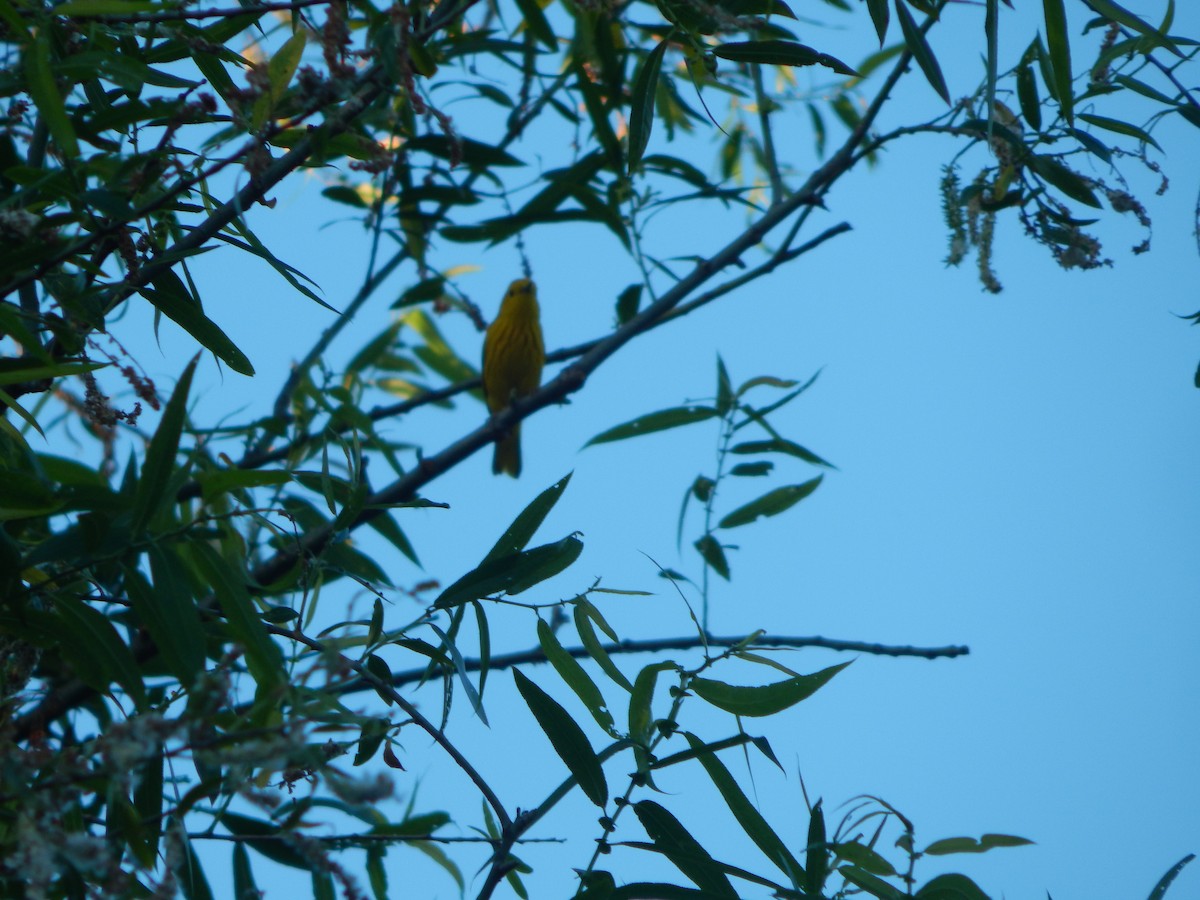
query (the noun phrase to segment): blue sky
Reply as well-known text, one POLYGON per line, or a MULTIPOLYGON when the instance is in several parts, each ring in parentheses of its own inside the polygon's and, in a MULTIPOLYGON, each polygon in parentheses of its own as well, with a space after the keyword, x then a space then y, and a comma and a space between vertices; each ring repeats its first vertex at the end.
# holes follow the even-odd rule
MULTIPOLYGON (((896 145, 873 171, 857 171, 835 190, 817 228, 848 220, 855 229, 795 264, 623 349, 566 407, 547 409, 525 424, 525 472, 519 482, 490 476, 490 454, 479 454, 430 487, 427 496, 452 508, 398 513, 425 565, 420 572, 391 552, 383 562, 401 586, 432 576, 447 584, 477 563, 509 520, 539 491, 572 470, 573 482, 541 535, 549 540, 582 530, 586 548, 579 564, 531 597, 545 603, 584 589, 599 575, 610 586, 654 590, 654 598, 608 598, 602 607, 623 637, 688 633, 687 613, 647 559, 696 575, 693 520, 678 552, 674 534, 681 496, 696 474, 711 470, 716 436, 707 426, 581 450, 588 438, 628 417, 711 395, 718 353, 737 382, 763 373, 818 382, 779 417, 780 430, 837 465, 817 493, 781 517, 738 529, 732 583, 715 585, 711 618, 717 634, 772 632, 924 646, 969 644, 969 657, 937 662, 861 657, 814 698, 762 727, 789 772, 754 763, 754 785, 767 817, 800 847, 806 824, 796 770, 829 810, 863 792, 884 797, 916 822, 918 842, 1001 831, 1031 838, 1037 846, 951 860, 996 897, 1141 898, 1171 864, 1200 848, 1200 784, 1195 769, 1200 653, 1197 438, 1199 333, 1176 317, 1200 309, 1193 216, 1196 129, 1178 120, 1159 132, 1173 189, 1155 200, 1149 178, 1134 181, 1155 215, 1154 250, 1136 258, 1127 251, 1143 235, 1111 216, 1098 228, 1114 268, 1064 273, 1007 218, 1000 219, 995 264, 1005 293, 984 294, 970 265, 947 271, 937 189, 939 166, 958 148, 947 139, 919 138, 896 145)), ((209 312, 249 354, 260 372, 253 381, 206 364, 201 415, 249 406, 238 420, 266 411, 283 374, 329 317, 266 271, 223 249, 194 268, 209 312)), ((616 293, 637 276, 593 229, 537 229, 526 238, 540 292, 548 347, 569 345, 607 330, 616 293)), ((368 246, 361 228, 346 222, 315 230, 341 213, 321 203, 314 177, 279 190, 277 210, 252 214, 262 239, 320 283, 329 302, 341 308, 355 292, 368 246)), ((531 807, 561 767, 502 674, 488 688, 489 731, 461 703, 450 728, 511 806, 531 807)), ((566 896, 596 834, 595 810, 582 801, 551 816, 540 835, 568 835, 572 843, 530 849, 536 896, 566 896)), ((465 829, 477 819, 478 803, 435 750, 412 734, 399 788, 419 791, 419 807, 454 807, 465 829)), ((518 268, 512 247, 441 246, 437 266, 479 265, 461 284, 489 317, 518 268)), ((660 785, 711 851, 739 861, 733 827, 713 815, 715 796, 697 773, 680 773, 660 785)), ((708 218, 664 217, 654 238, 681 253, 712 253, 742 223, 740 212, 708 218)), ((391 426, 433 451, 483 419, 483 406, 464 398, 453 415, 427 413, 391 426)), ((401 848, 388 856, 392 878, 416 896, 456 896, 449 879, 401 848)), ((397 276, 330 356, 342 361, 388 323, 387 305, 415 276, 397 276)), ((936 109, 939 100, 915 72, 884 120, 894 126, 936 109)), ((192 350, 164 325, 162 356, 145 340, 142 361, 167 384, 192 350)), ((533 615, 497 609, 495 641, 510 650, 533 644, 533 615)), ((806 33, 806 40, 851 61, 865 53, 866 16, 855 31, 806 33)), ((965 8, 934 46, 949 53, 955 38, 978 50, 982 12, 965 8)), ((775 481, 728 487, 725 510, 776 484, 811 478, 810 469, 782 464, 775 481)), ((801 171, 815 164, 803 117, 796 113, 784 145, 801 171)), ((952 95, 974 87, 979 60, 965 52, 946 61, 952 95)), ((470 358, 481 340, 462 318, 439 322, 470 358)), ((810 672, 848 657, 807 650, 782 660, 810 672)), ((1192 866, 1168 897, 1200 895, 1200 866, 1192 866)), ((701 714, 695 721, 710 738, 733 732, 733 722, 701 714)), ((1200 14, 1188 6, 1180 11, 1176 32, 1200 32, 1200 14)), ((584 718, 548 669, 533 676, 584 718)), ((517 154, 552 158, 553 144, 529 142, 517 154)), ((633 874, 651 862, 626 850, 633 874)), ((729 678, 770 678, 744 668, 729 678)), ((1135 7, 1153 20, 1159 3, 1135 7)), ((627 674, 651 660, 627 659, 627 674)), ((397 623, 413 611, 398 600, 397 623)), ((148 337, 141 315, 128 323, 148 337)))

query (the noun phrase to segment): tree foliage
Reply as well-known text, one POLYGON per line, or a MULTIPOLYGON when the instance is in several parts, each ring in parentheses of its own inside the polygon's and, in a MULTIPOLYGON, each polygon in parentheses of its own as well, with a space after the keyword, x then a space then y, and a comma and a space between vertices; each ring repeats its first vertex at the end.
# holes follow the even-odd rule
POLYGON ((572 859, 582 898, 872 895, 984 897, 966 875, 914 875, 921 858, 1018 846, 1024 839, 992 834, 915 846, 911 822, 883 800, 867 796, 831 829, 817 801, 804 845, 785 840, 762 816, 721 757, 726 750, 778 760, 753 726, 821 690, 843 666, 796 672, 771 655, 777 647, 814 645, 892 654, 953 655, 961 649, 890 648, 757 633, 724 639, 707 632, 709 575, 731 579, 729 532, 786 512, 818 488, 831 463, 778 429, 772 416, 811 385, 780 377, 736 381, 721 363, 710 399, 637 416, 597 433, 594 445, 676 428, 717 427, 719 458, 687 486, 679 535, 699 516, 695 631, 673 642, 617 633, 605 619, 603 582, 562 600, 543 584, 571 566, 583 546, 578 531, 533 541, 570 478, 546 488, 510 524, 476 568, 434 585, 395 571, 350 538, 367 528, 415 565, 421 548, 402 511, 427 504, 427 486, 526 417, 577 392, 621 347, 798 259, 850 227, 820 223, 834 185, 893 143, 922 133, 946 139, 942 192, 952 265, 974 254, 984 288, 1001 289, 992 251, 996 227, 1018 225, 1067 269, 1108 265, 1097 232, 1115 214, 1134 216, 1149 236, 1150 213, 1121 175, 1127 165, 1158 172, 1156 126, 1177 115, 1200 128, 1192 36, 1172 34, 1173 2, 1152 22, 1109 0, 1045 0, 1039 26, 1016 51, 998 41, 1006 9, 996 0, 970 6, 939 0, 829 0, 794 11, 784 0, 661 0, 638 2, 248 0, 227 8, 160 0, 0 0, 6 128, 0 138, 0 401, 0 643, 0 849, 4 896, 213 897, 205 844, 228 841, 235 895, 254 896, 265 860, 311 873, 313 896, 395 894, 384 860, 401 845, 427 854, 457 883, 488 898, 505 882, 523 896, 521 843, 546 836, 545 815, 580 794, 598 816, 594 848, 572 859), (250 229, 251 211, 305 171, 320 175, 327 198, 360 219, 372 254, 360 288, 290 373, 256 373, 279 382, 272 414, 249 422, 198 422, 190 413, 198 360, 188 361, 171 391, 150 381, 119 341, 123 313, 148 302, 162 328, 179 326, 236 378, 256 375, 254 346, 237 347, 221 325, 237 312, 200 295, 193 274, 219 245, 256 257, 304 301, 327 305, 296 260, 281 259, 250 229), (547 357, 561 367, 536 394, 480 424, 475 349, 448 342, 438 319, 485 320, 461 286, 456 265, 492 247, 567 222, 630 255, 642 277, 613 299, 613 328, 547 357), (506 672, 562 766, 533 785, 542 798, 518 812, 460 747, 449 715, 453 700, 487 722, 487 687, 506 672), (454 845, 440 797, 391 817, 381 811, 414 729, 464 776, 482 801, 477 846, 454 845), (724 860, 700 843, 654 783, 675 766, 696 767, 712 780, 729 819, 762 853, 754 861, 724 860), (664 256, 660 218, 708 207, 728 210, 729 232, 697 235, 693 256, 664 256), (978 84, 949 84, 937 52, 939 34, 966 21, 983 37, 978 84), (462 436, 442 448, 397 441, 380 427, 426 407, 456 417, 462 436), (923 78, 944 105, 927 119, 896 120, 888 101, 904 77, 923 78), (616 847, 646 850, 670 863, 675 880, 632 882, 609 862, 616 847), (853 26, 854 55, 801 42, 801 15, 853 26), (512 653, 491 646, 495 618, 512 612, 533 623, 536 650, 512 653), (370 618, 341 621, 322 599, 355 589, 372 598, 370 618), (733 478, 762 481, 757 499, 726 509, 717 486, 733 478), (784 116, 803 111, 812 150, 800 156, 784 116), (384 328, 363 335, 361 309, 391 303, 384 328), (422 602, 406 622, 385 595, 404 589, 422 602), (708 736, 703 708, 729 714, 722 734, 708 736), (84 429, 91 443, 83 454, 66 450, 63 436, 84 429), (131 400, 121 409, 101 385, 123 382, 131 400), (361 343, 332 362, 336 339, 361 343), (334 824, 338 837, 313 837, 316 823, 334 824))

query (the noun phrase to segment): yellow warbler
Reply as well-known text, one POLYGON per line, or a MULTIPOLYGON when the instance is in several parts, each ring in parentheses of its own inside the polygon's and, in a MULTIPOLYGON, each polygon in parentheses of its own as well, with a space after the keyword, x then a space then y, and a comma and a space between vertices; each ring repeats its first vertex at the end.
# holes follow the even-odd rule
MULTIPOLYGON (((533 393, 539 388, 545 356, 535 284, 529 279, 518 279, 510 285, 502 301, 499 312, 487 331, 483 351, 482 375, 483 387, 489 411, 496 413, 510 406, 513 400, 533 393)), ((520 423, 497 441, 492 472, 519 476, 521 470, 520 423)))

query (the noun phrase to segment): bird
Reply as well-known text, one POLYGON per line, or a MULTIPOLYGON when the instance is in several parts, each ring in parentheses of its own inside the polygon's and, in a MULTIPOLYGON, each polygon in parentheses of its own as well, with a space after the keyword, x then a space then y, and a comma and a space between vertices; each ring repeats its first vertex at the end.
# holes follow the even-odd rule
MULTIPOLYGON (((483 390, 489 411, 494 414, 510 406, 513 400, 533 394, 540 385, 545 356, 536 286, 530 278, 521 278, 512 282, 506 292, 496 317, 487 330, 483 346, 482 375, 483 390)), ((520 422, 497 440, 493 460, 493 473, 518 477, 521 471, 520 422)))

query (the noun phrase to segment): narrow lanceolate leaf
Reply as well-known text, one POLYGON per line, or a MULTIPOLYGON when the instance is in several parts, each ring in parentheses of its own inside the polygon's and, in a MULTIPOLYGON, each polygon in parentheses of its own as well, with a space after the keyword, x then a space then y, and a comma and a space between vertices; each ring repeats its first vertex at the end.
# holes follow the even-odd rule
POLYGON ((192 378, 199 358, 194 356, 184 370, 166 407, 161 420, 147 450, 133 503, 132 533, 136 535, 141 533, 154 513, 174 498, 165 498, 164 494, 175 466, 179 443, 186 414, 186 404, 192 378))
POLYGON ((711 407, 692 405, 663 410, 645 415, 607 430, 589 440, 585 446, 621 440, 708 420, 717 416, 717 411, 711 407))
POLYGON ((141 706, 145 700, 144 685, 132 652, 106 616, 85 601, 60 593, 54 601, 54 612, 57 622, 52 626, 63 647, 64 655, 71 664, 79 678, 100 693, 108 693, 113 682, 118 684, 141 706))
POLYGON ((670 661, 651 664, 643 668, 636 677, 630 699, 628 721, 630 738, 634 741, 644 742, 650 740, 651 734, 653 697, 659 672, 676 669, 676 664, 670 661))
MULTIPOLYGON (((169 579, 167 584, 150 585, 142 574, 131 566, 124 571, 125 590, 135 615, 154 641, 163 662, 185 689, 191 687, 204 667, 205 646, 199 613, 192 597, 169 579)), ((170 550, 160 550, 160 554, 170 553, 170 550)), ((164 564, 160 561, 158 568, 162 570, 164 564)))
POLYGON ((249 855, 244 843, 239 842, 234 844, 232 869, 234 889, 234 895, 239 898, 262 896, 255 881, 249 859, 249 855))
POLYGON ((636 170, 648 143, 652 128, 658 79, 663 57, 668 44, 668 39, 663 39, 647 56, 638 72, 632 91, 629 126, 628 160, 627 165, 628 171, 632 173, 636 170))
POLYGON ((1029 155, 1028 160, 1032 169, 1047 182, 1069 197, 1091 207, 1100 208, 1101 204, 1084 178, 1053 157, 1042 155, 1029 155))
POLYGON ((730 580, 730 570, 723 548, 718 540, 711 534, 706 534, 696 541, 694 545, 708 566, 726 580, 730 580))
POLYGON ((571 478, 570 473, 553 485, 541 492, 516 518, 484 558, 485 563, 523 550, 561 496, 571 478))
POLYGON ((803 483, 777 488, 726 515, 719 523, 719 528, 733 528, 754 522, 760 518, 778 515, 813 493, 822 481, 823 475, 803 483))
POLYGON ((241 375, 254 375, 254 369, 249 360, 218 326, 202 312, 198 304, 187 292, 179 278, 174 272, 168 271, 154 278, 152 287, 144 287, 140 291, 158 310, 185 330, 203 346, 241 375))
POLYGON ((1163 900, 1164 897, 1169 887, 1185 866, 1195 859, 1195 854, 1189 853, 1165 873, 1149 895, 1148 900, 1163 900))
POLYGON ((1043 0, 1048 53, 1049 62, 1054 81, 1054 92, 1059 102, 1061 113, 1068 123, 1073 123, 1073 104, 1071 58, 1066 16, 1063 0, 1043 0))
POLYGON ((1094 11, 1108 19, 1150 38, 1155 45, 1163 47, 1178 56, 1182 57, 1182 53, 1172 40, 1160 30, 1155 28, 1112 0, 1084 0, 1094 11))
POLYGON ((294 32, 272 57, 268 65, 268 73, 272 100, 277 103, 289 85, 299 65, 306 43, 306 32, 302 29, 294 32))
POLYGON ((234 835, 248 839, 249 846, 264 856, 282 865, 307 871, 312 867, 305 857, 286 841, 261 838, 277 838, 286 833, 281 827, 273 823, 226 811, 220 815, 220 823, 234 835))
POLYGON ((1096 115, 1081 113, 1078 118, 1096 127, 1135 138, 1160 150, 1162 149, 1148 132, 1132 124, 1118 120, 1096 115))
POLYGON ((247 664, 261 691, 279 687, 284 681, 282 653, 270 637, 263 622, 256 612, 243 577, 207 542, 195 541, 188 544, 189 555, 204 580, 213 590, 233 638, 245 648, 247 664))
POLYGON ((829 849, 827 845, 825 824, 821 799, 811 809, 807 838, 806 862, 807 864, 806 883, 808 893, 815 896, 820 896, 829 873, 829 849))
POLYGON ((591 715, 601 727, 615 737, 616 735, 613 718, 598 687, 576 659, 563 648, 550 626, 543 620, 539 618, 537 629, 539 642, 547 659, 566 683, 585 705, 591 715))
POLYGON ((1022 63, 1017 72, 1017 89, 1021 113, 1026 123, 1036 131, 1041 131, 1041 109, 1035 75, 1030 61, 1026 59, 1022 63))
POLYGON ((151 0, 67 0, 69 1, 55 6, 55 15, 67 17, 82 18, 97 16, 122 15, 151 12, 161 9, 159 5, 151 0))
POLYGON ((1011 847, 1033 845, 1033 841, 1017 836, 998 834, 986 834, 977 840, 970 837, 947 838, 936 841, 927 846, 923 852, 929 855, 946 855, 960 853, 982 853, 1000 847, 1011 847))
POLYGON ((517 0, 517 5, 525 21, 526 26, 532 34, 552 51, 557 48, 557 39, 537 0, 517 0))
POLYGON ((773 715, 802 701, 813 694, 850 663, 846 662, 809 675, 804 675, 762 686, 737 686, 710 679, 696 678, 691 681, 689 687, 692 692, 717 708, 740 716, 757 717, 773 715))
POLYGON ((25 85, 56 144, 65 158, 76 158, 80 153, 75 133, 51 68, 49 34, 47 30, 39 28, 36 39, 25 49, 25 85))
POLYGON ((842 61, 808 46, 793 41, 777 40, 727 42, 713 48, 714 55, 731 61, 782 66, 801 66, 822 65, 842 75, 856 77, 858 73, 842 61))
POLYGON ((500 592, 517 594, 561 572, 577 559, 582 549, 582 542, 574 535, 569 535, 560 541, 487 561, 445 589, 435 602, 435 608, 448 609, 472 600, 481 599, 500 592))
POLYGON ((741 443, 732 447, 730 452, 741 455, 774 452, 793 456, 815 465, 831 468, 835 468, 832 464, 800 445, 782 438, 775 438, 770 440, 750 441, 741 443))
POLYGON ((653 801, 643 800, 634 805, 634 811, 657 849, 708 896, 736 900, 737 894, 721 866, 691 835, 669 811, 653 801))
POLYGON ((887 0, 867 0, 868 9, 874 26, 880 42, 881 48, 885 40, 889 22, 889 9, 887 0))
MULTIPOLYGON (((875 875, 856 866, 847 865, 839 867, 838 871, 846 881, 880 900, 906 900, 909 895, 875 875)), ((967 900, 954 895, 946 895, 957 900, 967 900)), ((924 888, 917 894, 922 897, 924 888)))
POLYGON ((607 784, 600 762, 582 730, 574 720, 558 703, 518 670, 514 668, 513 673, 517 688, 556 752, 566 765, 584 793, 595 804, 603 809, 608 799, 607 784))
POLYGON ((803 868, 788 849, 785 843, 775 832, 745 794, 725 766, 712 751, 704 749, 705 745, 697 736, 685 732, 685 737, 720 793, 727 807, 746 833, 770 861, 782 871, 794 887, 800 887, 805 874, 803 868))
POLYGON ((574 621, 582 643, 589 655, 613 681, 628 692, 632 692, 633 686, 612 660, 599 639, 592 625, 590 613, 595 609, 586 601, 577 601, 575 606, 574 621))
POLYGON ((903 0, 896 0, 895 5, 905 43, 925 75, 928 82, 945 102, 950 103, 949 92, 939 65, 922 31, 916 24, 903 0))

